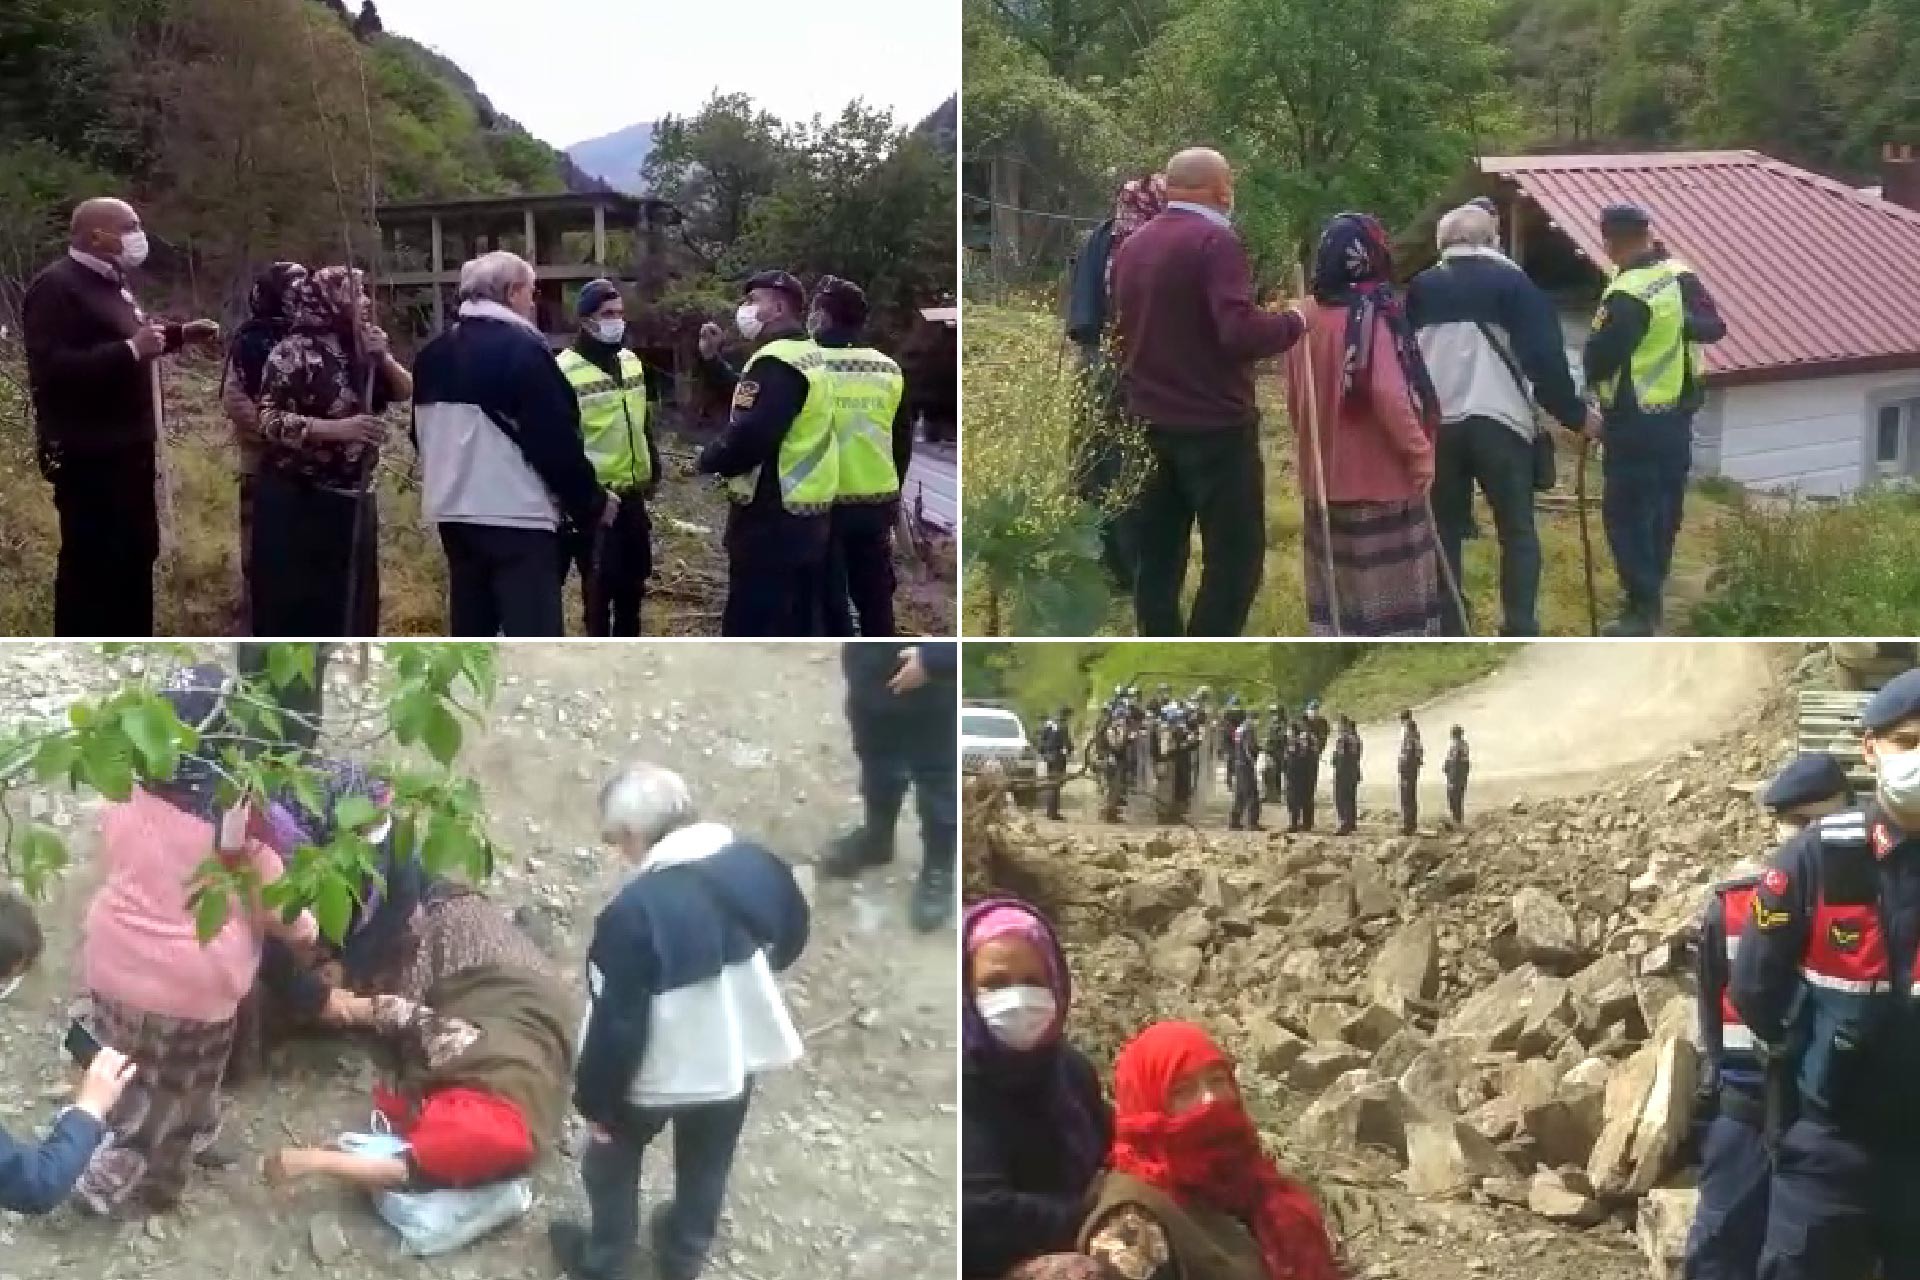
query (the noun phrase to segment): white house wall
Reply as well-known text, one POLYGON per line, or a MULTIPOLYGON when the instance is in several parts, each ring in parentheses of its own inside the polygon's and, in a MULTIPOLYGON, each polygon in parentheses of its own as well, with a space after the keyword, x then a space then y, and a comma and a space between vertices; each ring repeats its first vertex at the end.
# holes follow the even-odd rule
POLYGON ((1794 490, 1810 496, 1840 496, 1860 488, 1869 468, 1870 403, 1895 389, 1920 383, 1914 372, 1852 375, 1729 388, 1715 393, 1719 411, 1716 472, 1754 489, 1794 490))

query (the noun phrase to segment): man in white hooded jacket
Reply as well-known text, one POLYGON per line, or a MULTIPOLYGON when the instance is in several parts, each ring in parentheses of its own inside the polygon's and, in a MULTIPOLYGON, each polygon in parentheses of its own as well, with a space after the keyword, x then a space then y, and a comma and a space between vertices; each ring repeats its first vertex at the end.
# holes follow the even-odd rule
POLYGON ((788 866, 771 852, 720 824, 699 821, 684 780, 668 770, 638 763, 606 783, 599 798, 603 835, 639 867, 597 919, 588 954, 589 1007, 575 1079, 575 1104, 590 1128, 581 1174, 592 1212, 592 1225, 557 1221, 549 1231, 557 1260, 574 1280, 626 1280, 638 1242, 640 1166, 647 1146, 670 1124, 674 1127, 674 1196, 654 1211, 649 1224, 656 1270, 661 1280, 694 1280, 704 1265, 718 1226, 726 1185, 757 1075, 797 1063, 803 1047, 773 975, 797 961, 809 935, 809 908, 788 866))

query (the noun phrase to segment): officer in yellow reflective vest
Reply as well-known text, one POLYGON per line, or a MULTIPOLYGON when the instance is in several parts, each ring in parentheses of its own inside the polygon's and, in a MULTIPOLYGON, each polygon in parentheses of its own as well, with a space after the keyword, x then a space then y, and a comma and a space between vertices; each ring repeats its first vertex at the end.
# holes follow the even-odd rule
POLYGON ((832 536, 822 608, 825 634, 854 636, 854 614, 858 615, 858 634, 866 638, 895 636, 892 532, 898 519, 901 485, 912 459, 913 433, 902 371, 896 361, 862 342, 869 307, 863 290, 855 283, 827 275, 816 284, 807 326, 825 357, 826 383, 832 403, 839 473, 838 488, 831 518, 832 536))
POLYGON ((614 282, 599 278, 585 285, 575 305, 579 326, 573 345, 559 354, 557 362, 579 401, 585 448, 601 485, 621 500, 614 522, 591 531, 577 531, 573 555, 582 577, 586 633, 594 637, 641 635, 641 608, 652 567, 651 522, 645 503, 657 488, 662 469, 657 446, 648 428, 648 406, 644 367, 636 355, 624 347, 626 320, 622 296, 614 282))
POLYGON ((1698 344, 1718 341, 1726 331, 1709 294, 1689 267, 1670 257, 1652 237, 1649 214, 1634 205, 1613 205, 1602 212, 1601 227, 1607 254, 1617 270, 1605 291, 1583 354, 1587 385, 1601 407, 1603 419, 1597 438, 1604 441, 1602 516, 1625 599, 1619 619, 1606 628, 1606 635, 1654 635, 1661 622, 1664 590, 1681 521, 1692 452, 1692 421, 1705 395, 1698 344))
MULTIPOLYGON (((797 279, 783 271, 767 271, 748 279, 744 300, 736 313, 736 327, 755 349, 734 384, 729 421, 721 436, 702 450, 697 469, 725 478, 730 507, 725 539, 729 560, 728 595, 722 619, 723 636, 795 636, 819 634, 820 599, 830 540, 830 514, 838 486, 838 458, 823 354, 805 332, 806 294, 797 279)), ((736 378, 702 342, 708 373, 724 382, 736 378)))

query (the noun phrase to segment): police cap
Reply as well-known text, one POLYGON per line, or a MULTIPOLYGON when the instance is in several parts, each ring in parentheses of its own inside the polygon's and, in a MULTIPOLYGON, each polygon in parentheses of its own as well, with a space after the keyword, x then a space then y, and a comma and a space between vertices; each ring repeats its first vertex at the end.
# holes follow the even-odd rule
POLYGON ((789 299, 796 316, 806 310, 806 296, 804 288, 796 277, 784 270, 770 270, 758 273, 750 277, 743 286, 743 296, 762 289, 781 293, 789 299))
POLYGON ((1767 786, 1761 794, 1762 803, 1770 809, 1782 810, 1823 801, 1847 793, 1849 785, 1845 772, 1837 760, 1827 753, 1806 753, 1796 756, 1767 786))
POLYGON ((1920 717, 1920 667, 1906 671, 1893 678, 1868 701, 1862 713, 1862 723, 1869 732, 1878 733, 1883 732, 1910 718, 1920 717))
POLYGON ((865 324, 869 312, 868 301, 863 289, 852 281, 829 275, 820 278, 816 285, 812 301, 814 309, 819 310, 835 325, 852 328, 857 328, 865 324))
POLYGON ((1651 226, 1651 218, 1646 210, 1632 203, 1618 203, 1607 206, 1600 215, 1600 226, 1603 234, 1645 231, 1651 226))

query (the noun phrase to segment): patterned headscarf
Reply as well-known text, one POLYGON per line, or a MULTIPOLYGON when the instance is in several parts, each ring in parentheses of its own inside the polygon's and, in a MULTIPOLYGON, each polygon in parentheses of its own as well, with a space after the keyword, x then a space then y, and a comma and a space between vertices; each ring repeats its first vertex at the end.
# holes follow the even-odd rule
POLYGON ((327 332, 343 337, 350 333, 358 318, 363 288, 364 272, 337 265, 322 268, 292 285, 287 298, 288 316, 294 330, 327 332))
POLYGON ((1341 213, 1328 224, 1320 240, 1314 263, 1312 293, 1321 305, 1346 307, 1347 319, 1341 386, 1342 402, 1363 384, 1373 358, 1372 341, 1375 315, 1383 319, 1407 383, 1415 396, 1416 406, 1429 431, 1437 428, 1440 412, 1438 398, 1399 297, 1392 284, 1393 263, 1387 234, 1376 218, 1364 213, 1341 213))
POLYGON ((255 279, 248 297, 249 316, 234 332, 230 352, 232 366, 249 398, 257 399, 260 394, 266 360, 273 347, 290 330, 289 295, 294 285, 306 276, 306 268, 297 262, 281 261, 272 264, 255 279))
POLYGON ((1165 178, 1161 173, 1124 182, 1115 193, 1113 211, 1113 243, 1115 248, 1129 236, 1164 211, 1168 202, 1165 178))

